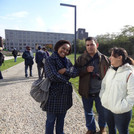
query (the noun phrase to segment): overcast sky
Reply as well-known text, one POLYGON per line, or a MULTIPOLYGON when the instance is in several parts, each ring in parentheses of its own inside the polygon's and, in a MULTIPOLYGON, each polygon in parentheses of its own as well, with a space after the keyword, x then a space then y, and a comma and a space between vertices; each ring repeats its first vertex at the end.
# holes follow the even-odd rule
POLYGON ((5 37, 5 29, 25 30, 32 31, 54 32, 69 33, 74 33, 74 8, 70 7, 60 6, 60 2, 61 3, 76 5, 77 7, 77 29, 80 28, 85 28, 86 30, 89 34, 89 36, 94 36, 102 34, 110 33, 115 33, 120 32, 122 28, 126 25, 130 25, 134 26, 134 6, 134 0, 0 0, 0 34, 4 39, 5 37))

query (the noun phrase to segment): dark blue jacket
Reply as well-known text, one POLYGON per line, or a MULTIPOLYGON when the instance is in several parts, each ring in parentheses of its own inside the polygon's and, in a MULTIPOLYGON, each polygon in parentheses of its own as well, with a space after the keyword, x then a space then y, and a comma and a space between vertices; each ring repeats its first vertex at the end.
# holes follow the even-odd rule
POLYGON ((47 56, 46 52, 42 50, 38 50, 36 53, 35 58, 36 63, 38 64, 42 64, 42 61, 44 57, 46 60, 47 56))
MULTIPOLYGON (((57 54, 53 53, 51 56, 46 59, 45 66, 45 73, 47 77, 51 80, 51 84, 49 93, 49 97, 47 102, 45 106, 44 108, 43 106, 43 110, 48 112, 55 113, 65 113, 72 105, 72 86, 70 82, 69 81, 70 77, 75 77, 75 71, 71 72, 67 71, 66 73, 62 75, 58 73, 58 70, 65 67, 63 63, 60 58, 59 58, 57 54)), ((67 60, 66 67, 69 68, 73 65, 72 64, 68 58, 67 60)))
POLYGON ((25 61, 25 65, 33 65, 34 62, 33 61, 34 56, 33 55, 32 51, 26 51, 28 50, 24 51, 23 56, 22 54, 22 59, 23 57, 25 61))

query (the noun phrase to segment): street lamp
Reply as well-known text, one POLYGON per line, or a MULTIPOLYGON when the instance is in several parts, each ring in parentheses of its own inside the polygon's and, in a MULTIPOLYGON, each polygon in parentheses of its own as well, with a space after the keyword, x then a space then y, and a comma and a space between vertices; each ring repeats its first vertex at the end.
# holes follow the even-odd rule
POLYGON ((74 61, 76 64, 76 5, 72 5, 68 4, 60 3, 61 7, 62 6, 74 7, 75 11, 74 20, 75 20, 74 25, 74 31, 75 35, 74 46, 74 61))

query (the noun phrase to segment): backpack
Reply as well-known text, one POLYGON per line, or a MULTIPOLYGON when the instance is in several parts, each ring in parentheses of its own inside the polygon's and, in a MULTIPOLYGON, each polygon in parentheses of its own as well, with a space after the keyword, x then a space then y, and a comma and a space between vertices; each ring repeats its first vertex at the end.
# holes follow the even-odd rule
POLYGON ((0 66, 1 66, 3 62, 4 64, 4 57, 2 53, 0 53, 0 66))

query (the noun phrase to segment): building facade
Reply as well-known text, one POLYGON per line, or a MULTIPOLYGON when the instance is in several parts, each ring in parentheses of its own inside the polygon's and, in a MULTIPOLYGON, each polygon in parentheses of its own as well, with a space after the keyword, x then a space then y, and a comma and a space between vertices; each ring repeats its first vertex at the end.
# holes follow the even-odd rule
POLYGON ((88 36, 88 32, 85 31, 85 29, 79 28, 77 32, 77 39, 78 39, 82 40, 87 38, 88 36))
POLYGON ((55 43, 59 40, 65 39, 66 40, 70 41, 72 44, 72 42, 74 39, 74 34, 55 33, 49 32, 42 32, 30 31, 14 30, 10 30, 6 29, 5 32, 5 48, 9 50, 10 51, 14 48, 15 48, 20 51, 24 51, 26 46, 30 46, 33 52, 37 51, 36 50, 37 45, 50 45, 54 46, 55 43))
MULTIPOLYGON (((60 40, 67 40, 71 42, 71 44, 74 40, 74 34, 59 33, 47 32, 28 31, 20 30, 13 30, 5 29, 5 48, 10 51, 12 51, 14 47, 15 48, 21 52, 25 50, 26 46, 30 46, 33 52, 35 52, 37 48, 38 45, 45 46, 43 45, 50 46, 53 48, 57 41, 60 40)), ((77 35, 78 39, 79 37, 84 38, 84 36, 80 35, 78 34, 83 32, 79 32, 80 30, 78 29, 77 35)), ((80 29, 84 32, 86 31, 82 29, 80 29)), ((85 33, 84 35, 86 35, 85 33)))

